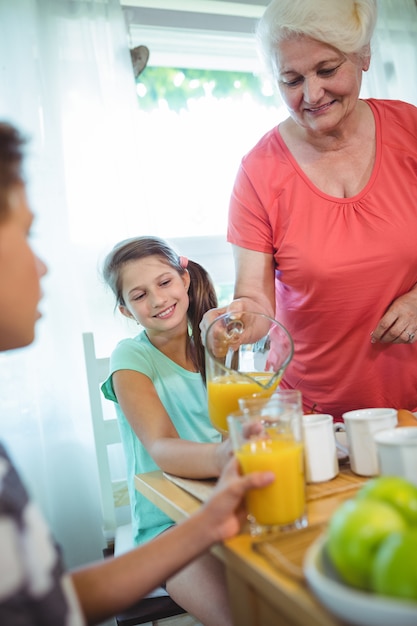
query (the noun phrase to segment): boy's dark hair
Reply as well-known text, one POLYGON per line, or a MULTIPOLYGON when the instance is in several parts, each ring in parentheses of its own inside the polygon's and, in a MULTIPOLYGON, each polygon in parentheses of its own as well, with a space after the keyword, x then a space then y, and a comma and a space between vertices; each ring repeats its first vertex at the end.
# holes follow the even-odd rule
POLYGON ((23 152, 23 146, 27 141, 14 126, 4 122, 0 122, 0 220, 3 220, 8 215, 8 194, 11 188, 17 184, 23 184, 22 168, 23 152))

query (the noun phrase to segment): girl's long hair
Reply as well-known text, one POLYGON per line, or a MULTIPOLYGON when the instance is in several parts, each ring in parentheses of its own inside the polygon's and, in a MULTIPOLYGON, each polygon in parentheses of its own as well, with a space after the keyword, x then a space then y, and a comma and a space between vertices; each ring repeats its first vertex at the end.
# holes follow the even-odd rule
POLYGON ((106 257, 103 267, 103 278, 112 290, 116 298, 116 304, 125 306, 122 290, 121 270, 126 263, 152 256, 159 257, 182 276, 188 269, 190 277, 190 284, 188 292, 189 304, 187 315, 195 350, 196 365, 205 383, 206 380, 205 369, 205 352, 199 325, 203 316, 208 310, 217 307, 217 296, 210 275, 200 264, 189 259, 185 268, 183 258, 179 255, 163 240, 156 237, 142 236, 119 242, 106 257))

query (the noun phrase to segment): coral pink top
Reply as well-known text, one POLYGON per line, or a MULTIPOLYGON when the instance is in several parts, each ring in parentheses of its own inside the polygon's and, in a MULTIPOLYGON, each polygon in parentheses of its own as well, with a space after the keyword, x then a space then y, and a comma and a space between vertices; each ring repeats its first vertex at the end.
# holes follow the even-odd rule
POLYGON ((330 413, 337 419, 345 411, 358 408, 387 406, 415 410, 417 406, 417 344, 371 344, 370 334, 392 301, 412 288, 417 282, 417 108, 407 103, 371 99, 366 101, 373 111, 376 125, 376 158, 371 178, 363 190, 352 198, 337 198, 320 191, 302 171, 282 140, 278 128, 271 129, 243 159, 235 183, 230 205, 228 241, 241 247, 274 255, 276 266, 276 316, 291 333, 295 346, 295 355, 284 376, 282 386, 301 389, 306 411, 316 405, 316 411, 330 413))

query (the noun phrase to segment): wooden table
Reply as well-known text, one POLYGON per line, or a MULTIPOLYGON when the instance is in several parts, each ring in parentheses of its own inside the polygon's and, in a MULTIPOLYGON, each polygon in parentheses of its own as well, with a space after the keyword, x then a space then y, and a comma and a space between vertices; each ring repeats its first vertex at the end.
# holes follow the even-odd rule
MULTIPOLYGON (((214 547, 213 552, 225 565, 235 626, 340 626, 344 623, 333 616, 315 600, 304 581, 288 574, 274 566, 272 562, 254 550, 253 545, 256 540, 246 532, 214 547)), ((201 506, 201 500, 195 497, 164 476, 161 470, 135 476, 135 485, 138 490, 176 522, 185 519, 201 506)), ((332 495, 332 482, 336 486, 344 477, 318 485, 307 486, 307 509, 309 525, 325 524, 336 507, 347 498, 353 496, 362 479, 351 474, 347 467, 343 472, 348 475, 346 479, 354 481, 351 487, 332 495), (325 491, 325 495, 320 496, 316 489, 325 491)), ((192 484, 200 481, 187 481, 192 484)))
MULTIPOLYGON (((289 574, 274 565, 271 561, 254 550, 255 539, 245 532, 234 538, 212 548, 213 553, 225 564, 235 626, 342 626, 346 623, 331 615, 315 598, 309 590, 305 581, 289 574)), ((135 485, 138 490, 176 522, 186 519, 201 506, 201 501, 207 497, 207 488, 204 481, 188 481, 180 479, 181 484, 188 483, 186 490, 165 477, 161 471, 157 471, 135 476, 135 485), (190 494, 190 483, 192 486, 191 493, 197 493, 199 497, 190 494)), ((354 495, 356 490, 364 480, 352 474, 348 467, 342 467, 339 476, 332 481, 318 485, 307 485, 307 511, 310 529, 319 524, 325 525, 333 512, 345 499, 354 495)), ((398 412, 399 426, 417 426, 416 414, 402 410, 398 412)))

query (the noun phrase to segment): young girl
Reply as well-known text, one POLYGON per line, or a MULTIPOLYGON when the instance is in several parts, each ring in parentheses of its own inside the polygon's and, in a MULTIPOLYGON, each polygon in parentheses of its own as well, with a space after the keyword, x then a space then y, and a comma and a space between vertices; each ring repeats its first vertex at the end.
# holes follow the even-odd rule
MULTIPOLYGON (((173 521, 134 489, 134 474, 159 469, 177 475, 192 478, 217 477, 232 454, 229 440, 222 442, 220 435, 211 424, 208 416, 205 382, 204 348, 201 341, 199 324, 204 313, 217 305, 217 299, 209 275, 200 265, 176 254, 163 240, 153 237, 139 237, 118 243, 106 258, 103 271, 104 279, 114 292, 119 309, 123 315, 135 320, 143 329, 136 337, 122 340, 111 355, 109 377, 101 387, 105 397, 115 402, 126 459, 135 543, 139 544, 154 537, 173 525, 173 521)), ((167 582, 167 589, 174 600, 208 626, 231 625, 225 582, 221 566, 210 554, 206 554, 167 582)))

